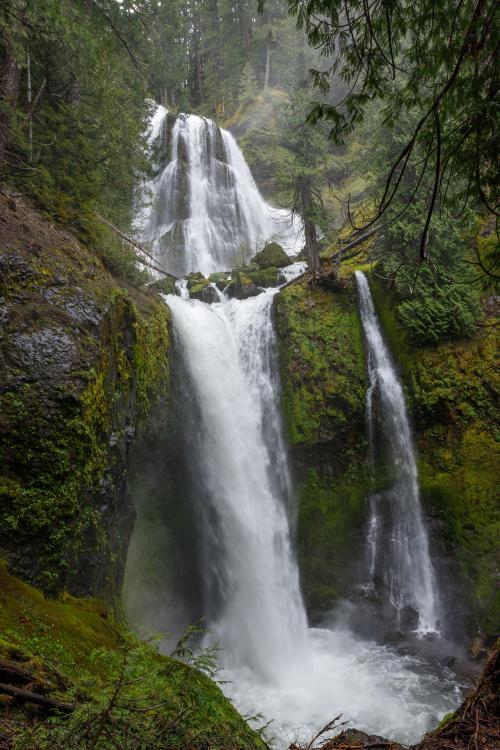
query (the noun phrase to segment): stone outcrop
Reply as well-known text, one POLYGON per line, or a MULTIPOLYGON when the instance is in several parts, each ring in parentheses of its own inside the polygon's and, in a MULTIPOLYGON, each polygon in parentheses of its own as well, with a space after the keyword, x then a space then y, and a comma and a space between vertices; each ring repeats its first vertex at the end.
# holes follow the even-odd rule
POLYGON ((0 483, 0 551, 14 572, 50 594, 65 589, 77 595, 97 594, 112 602, 119 596, 127 548, 134 520, 134 508, 128 492, 127 463, 128 448, 147 423, 153 408, 168 399, 169 310, 157 295, 119 284, 105 269, 97 255, 37 215, 25 203, 0 201, 0 483))

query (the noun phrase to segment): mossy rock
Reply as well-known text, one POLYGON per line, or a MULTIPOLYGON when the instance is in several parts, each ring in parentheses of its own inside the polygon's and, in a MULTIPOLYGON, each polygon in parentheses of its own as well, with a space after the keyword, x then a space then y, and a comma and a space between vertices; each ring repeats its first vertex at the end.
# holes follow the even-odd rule
POLYGON ((214 285, 209 283, 205 284, 196 285, 190 289, 190 298, 199 300, 207 304, 211 304, 219 302, 219 296, 216 289, 214 285))
POLYGON ((224 291, 224 290, 231 281, 231 272, 217 272, 210 275, 208 279, 210 283, 215 283, 217 287, 220 291, 224 291))
POLYGON ((349 577, 362 549, 363 519, 366 514, 366 498, 370 489, 365 432, 365 395, 367 386, 361 327, 352 290, 336 292, 298 282, 281 291, 275 298, 276 325, 280 352, 282 396, 299 503, 298 511, 297 544, 302 586, 310 618, 317 620, 348 592, 353 582, 349 577))
POLYGON ((280 269, 275 266, 264 268, 257 270, 248 270, 247 275, 257 286, 265 288, 272 287, 276 287, 284 283, 285 278, 280 269))
POLYGON ((247 273, 241 271, 237 271, 233 274, 232 279, 227 288, 226 292, 230 298, 234 298, 242 300, 253 296, 257 296, 261 291, 247 273))
POLYGON ((285 252, 281 245, 275 242, 270 242, 265 245, 264 249, 254 256, 253 261, 262 269, 272 267, 282 268, 288 265, 292 262, 288 255, 285 252))
POLYGON ((127 452, 132 441, 145 427, 154 406, 167 401, 169 386, 169 309, 156 294, 123 286, 105 270, 96 253, 63 234, 26 207, 26 218, 9 245, 0 245, 0 294, 5 315, 0 338, 0 377, 3 387, 0 397, 0 547, 15 572, 49 593, 65 590, 79 594, 98 594, 113 602, 119 597, 128 542, 134 521, 134 510, 127 488, 127 452))
POLYGON ((175 293, 176 278, 169 276, 157 281, 151 283, 148 288, 152 291, 167 295, 175 293))
POLYGON ((207 278, 200 272, 193 272, 187 276, 187 288, 190 292, 192 288, 202 286, 206 286, 209 282, 207 278))
POLYGON ((366 382, 365 362, 360 322, 353 293, 337 293, 319 288, 312 289, 300 282, 288 287, 277 295, 275 305, 278 339, 280 344, 283 397, 289 439, 292 444, 319 444, 333 441, 341 446, 355 442, 364 432, 364 417, 366 382))

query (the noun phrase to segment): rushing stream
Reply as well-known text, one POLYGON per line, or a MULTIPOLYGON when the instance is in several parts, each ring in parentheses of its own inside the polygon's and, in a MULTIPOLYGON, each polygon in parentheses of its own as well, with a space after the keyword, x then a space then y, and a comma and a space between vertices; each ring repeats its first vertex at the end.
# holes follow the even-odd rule
MULTIPOLYGON (((223 688, 244 715, 262 714, 262 721, 273 720, 268 733, 281 747, 299 735, 308 737, 338 714, 359 728, 410 744, 459 702, 460 691, 450 672, 416 655, 399 652, 386 645, 355 636, 347 626, 309 628, 300 590, 299 573, 293 546, 294 502, 280 412, 280 390, 272 315, 273 289, 241 302, 219 294, 220 302, 210 305, 189 298, 184 284, 180 294, 166 297, 171 312, 176 351, 189 395, 183 408, 193 414, 180 428, 190 432, 190 472, 198 478, 198 492, 191 500, 196 518, 196 545, 200 552, 201 593, 208 631, 206 643, 220 643, 223 688)), ((254 237, 275 235, 266 209, 235 140, 205 119, 180 116, 173 126, 171 156, 156 180, 157 195, 147 225, 158 256, 173 269, 212 271, 227 268, 239 243, 252 243, 254 237), (174 176, 179 167, 181 142, 189 166, 186 186, 191 204, 187 214, 173 212, 180 184, 174 176), (171 229, 180 222, 186 239, 183 258, 171 243, 171 229)), ((377 392, 391 440, 394 481, 389 496, 371 499, 371 516, 367 522, 367 587, 378 587, 396 612, 408 607, 418 613, 418 631, 436 631, 439 615, 439 603, 419 501, 416 467, 402 390, 384 346, 365 277, 358 274, 360 305, 369 359, 368 408, 377 392)), ((295 263, 285 275, 289 278, 303 269, 295 263)))

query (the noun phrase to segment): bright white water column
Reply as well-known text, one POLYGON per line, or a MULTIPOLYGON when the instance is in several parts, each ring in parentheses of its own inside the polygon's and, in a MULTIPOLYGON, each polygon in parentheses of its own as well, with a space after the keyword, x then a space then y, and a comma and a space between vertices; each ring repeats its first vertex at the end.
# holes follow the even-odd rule
POLYGON ((172 295, 167 298, 172 314, 175 337, 189 377, 201 419, 197 427, 197 454, 192 463, 201 474, 210 507, 199 509, 205 516, 205 533, 211 534, 204 581, 209 590, 217 586, 221 601, 209 624, 210 631, 223 648, 223 660, 232 666, 247 667, 262 679, 276 683, 287 682, 303 660, 307 639, 306 618, 301 598, 297 565, 292 554, 286 504, 289 480, 278 407, 278 383, 275 374, 274 334, 271 317, 273 290, 253 298, 209 306, 201 302, 185 300, 172 295))
POLYGON ((370 410, 374 394, 378 394, 384 428, 389 445, 394 482, 390 490, 382 495, 389 505, 390 528, 382 534, 381 510, 376 501, 372 501, 368 543, 370 547, 370 571, 373 576, 377 558, 382 560, 385 567, 382 577, 385 582, 390 602, 399 611, 409 606, 418 612, 418 631, 430 632, 438 630, 439 604, 435 576, 429 552, 428 536, 422 519, 415 454, 403 391, 382 336, 367 279, 361 271, 356 271, 356 277, 359 294, 359 306, 363 329, 366 336, 370 387, 367 406, 370 410))

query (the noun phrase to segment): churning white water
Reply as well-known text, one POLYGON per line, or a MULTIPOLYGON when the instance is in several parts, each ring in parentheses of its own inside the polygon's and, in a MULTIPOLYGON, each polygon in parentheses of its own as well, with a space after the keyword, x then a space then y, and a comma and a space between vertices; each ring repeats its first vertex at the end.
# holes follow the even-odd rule
POLYGON ((400 655, 377 643, 358 640, 346 629, 308 629, 300 593, 298 571, 291 544, 289 519, 290 483, 279 411, 279 387, 271 309, 275 289, 245 301, 231 300, 212 305, 169 295, 175 337, 198 409, 196 471, 201 472, 206 493, 200 500, 200 513, 204 514, 205 586, 211 602, 207 602, 209 639, 222 647, 223 688, 244 715, 259 713, 267 720, 273 720, 269 733, 283 746, 300 732, 306 737, 340 713, 359 728, 406 742, 415 741, 458 701, 457 688, 448 674, 433 672, 423 659, 400 655))
POLYGON ((299 253, 303 243, 303 232, 301 222, 284 211, 270 206, 262 198, 244 158, 233 136, 210 120, 199 116, 182 114, 170 117, 164 108, 158 108, 152 119, 150 127, 150 147, 160 151, 160 162, 156 178, 145 185, 149 196, 149 203, 140 213, 136 226, 142 241, 148 245, 162 268, 177 276, 182 276, 194 271, 200 271, 206 276, 218 270, 228 270, 247 261, 261 249, 267 240, 277 239, 289 254, 299 253))
POLYGON ((370 498, 370 516, 367 536, 369 587, 373 589, 381 588, 398 614, 407 607, 418 612, 418 632, 437 632, 439 621, 439 597, 429 550, 428 536, 423 522, 420 503, 416 460, 403 391, 382 336, 367 279, 361 271, 356 271, 356 277, 359 295, 359 308, 367 345, 369 385, 367 396, 367 409, 370 444, 373 453, 373 399, 376 393, 380 401, 383 430, 389 446, 389 456, 392 485, 390 489, 370 498))

